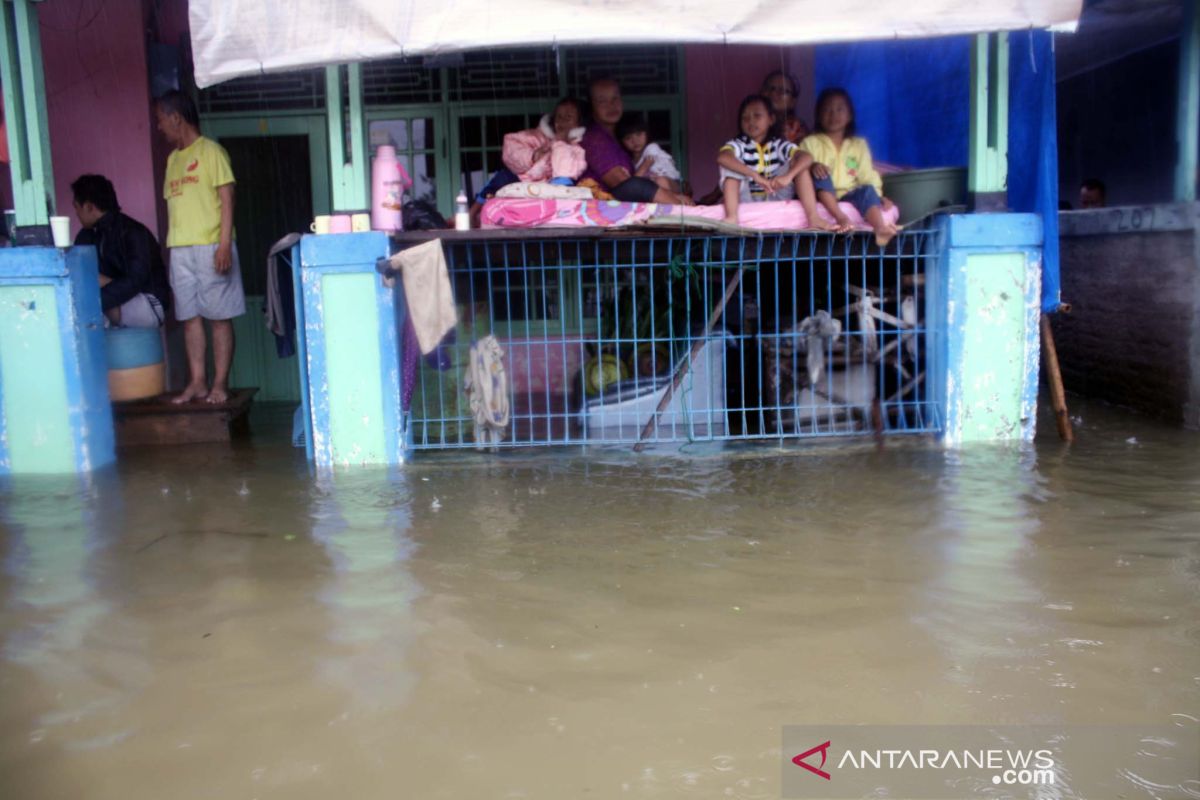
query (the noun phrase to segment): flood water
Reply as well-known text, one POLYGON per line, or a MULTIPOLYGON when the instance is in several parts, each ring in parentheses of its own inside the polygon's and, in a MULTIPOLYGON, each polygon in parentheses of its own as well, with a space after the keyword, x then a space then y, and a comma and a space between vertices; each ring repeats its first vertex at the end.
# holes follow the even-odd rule
POLYGON ((781 727, 794 724, 1168 724, 1200 718, 1200 437, 1098 407, 1083 407, 1080 440, 1069 449, 1046 436, 1033 448, 988 446, 948 452, 922 439, 848 448, 755 446, 636 456, 618 450, 426 456, 398 471, 362 470, 326 477, 309 475, 300 452, 278 443, 138 451, 91 482, 25 478, 0 485, 0 794, 2 798, 767 798, 780 796, 781 727))

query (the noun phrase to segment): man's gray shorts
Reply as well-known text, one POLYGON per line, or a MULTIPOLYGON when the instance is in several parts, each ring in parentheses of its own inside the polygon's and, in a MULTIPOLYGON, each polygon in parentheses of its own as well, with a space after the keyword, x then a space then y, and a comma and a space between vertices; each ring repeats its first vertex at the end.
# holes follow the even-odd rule
POLYGON ((119 307, 121 327, 146 327, 153 328, 162 326, 164 322, 164 310, 161 303, 154 295, 147 293, 139 293, 119 307))
POLYGON ((232 268, 225 274, 218 274, 214 267, 214 259, 218 244, 170 247, 170 282, 173 293, 177 320, 184 321, 198 316, 211 320, 227 320, 241 315, 246 311, 237 248, 232 249, 232 268))

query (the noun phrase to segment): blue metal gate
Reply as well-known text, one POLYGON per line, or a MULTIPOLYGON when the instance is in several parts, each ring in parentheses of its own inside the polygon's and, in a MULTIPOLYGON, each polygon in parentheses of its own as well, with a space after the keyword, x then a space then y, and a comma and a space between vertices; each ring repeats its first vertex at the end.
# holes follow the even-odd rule
POLYGON ((443 239, 461 321, 454 336, 421 362, 405 427, 409 446, 415 449, 476 447, 478 425, 468 391, 472 343, 493 335, 502 352, 505 419, 492 446, 615 444, 940 432, 942 419, 927 372, 935 309, 927 308, 926 273, 938 250, 934 229, 903 230, 884 251, 866 234, 835 236, 810 232, 765 233, 751 236, 643 232, 566 233, 562 231, 488 231, 443 239))

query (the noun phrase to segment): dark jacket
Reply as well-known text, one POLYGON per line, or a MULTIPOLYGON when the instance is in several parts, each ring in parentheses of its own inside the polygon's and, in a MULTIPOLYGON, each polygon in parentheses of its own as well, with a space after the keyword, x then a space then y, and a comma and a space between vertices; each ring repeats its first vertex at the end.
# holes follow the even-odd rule
POLYGON ((92 228, 83 230, 76 236, 75 245, 93 245, 97 248, 100 273, 113 280, 101 289, 101 304, 104 311, 120 306, 141 292, 154 295, 166 310, 169 306, 170 294, 166 270, 158 241, 146 226, 119 211, 112 211, 104 214, 92 228))

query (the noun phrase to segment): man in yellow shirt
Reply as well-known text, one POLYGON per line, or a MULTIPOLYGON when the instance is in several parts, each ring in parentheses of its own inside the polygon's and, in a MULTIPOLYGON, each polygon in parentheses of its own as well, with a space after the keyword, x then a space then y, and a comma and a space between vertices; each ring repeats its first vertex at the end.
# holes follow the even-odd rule
POLYGON ((177 318, 183 323, 189 370, 189 384, 172 402, 181 403, 202 399, 215 404, 224 403, 229 397, 228 377, 234 349, 233 319, 246 311, 237 251, 233 244, 233 225, 235 180, 226 151, 217 143, 200 135, 197 110, 188 96, 172 90, 155 101, 157 128, 175 149, 168 158, 164 186, 169 222, 167 242, 170 256, 170 278, 177 318), (214 372, 211 389, 206 382, 204 319, 209 321, 212 333, 214 372))

